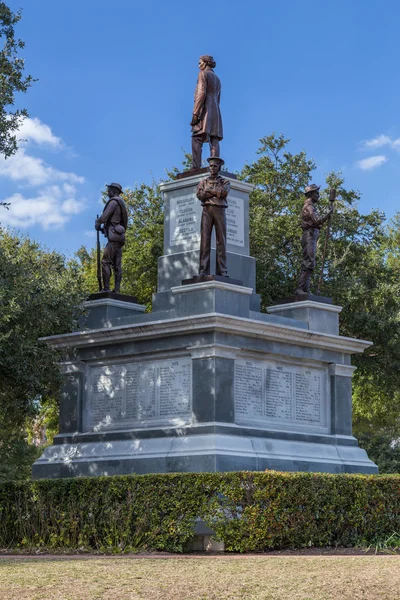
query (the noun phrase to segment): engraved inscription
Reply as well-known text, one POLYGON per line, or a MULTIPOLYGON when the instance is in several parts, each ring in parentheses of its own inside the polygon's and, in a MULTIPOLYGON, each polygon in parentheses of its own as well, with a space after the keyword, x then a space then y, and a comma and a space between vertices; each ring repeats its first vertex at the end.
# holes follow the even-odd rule
POLYGON ((193 242, 200 241, 200 224, 201 206, 195 195, 195 194, 184 196, 177 199, 173 197, 170 201, 170 244, 171 246, 193 242))
POLYGON ((271 361, 250 361, 238 359, 235 365, 235 418, 238 423, 252 423, 257 422, 265 425, 304 428, 328 428, 329 391, 327 369, 312 367, 308 368, 300 365, 293 365, 271 361))
POLYGON ((155 417, 157 412, 156 401, 156 367, 140 365, 133 365, 127 368, 126 375, 126 418, 136 420, 145 419, 155 417))
MULTIPOLYGON (((201 204, 194 194, 170 199, 170 245, 174 246, 183 244, 200 242, 200 228, 202 209, 201 204)), ((232 196, 228 196, 228 206, 226 210, 227 232, 227 243, 240 247, 244 247, 244 202, 242 198, 232 196)), ((213 247, 215 247, 215 234, 213 237, 213 247)))
POLYGON ((264 417, 263 388, 263 373, 262 368, 250 361, 237 362, 235 369, 235 387, 236 407, 235 405, 236 414, 245 417, 264 417))
POLYGON ((186 415, 191 411, 190 401, 191 371, 191 363, 181 365, 179 361, 171 361, 170 365, 160 366, 159 373, 160 401, 160 415, 165 416, 186 415))
POLYGON ((244 234, 244 202, 242 198, 229 195, 228 200, 228 206, 226 210, 227 232, 227 243, 242 247, 245 245, 244 234))
POLYGON ((296 404, 296 420, 317 423, 319 423, 321 419, 321 375, 313 370, 307 370, 303 373, 296 373, 296 383, 295 388, 296 392, 296 396, 295 400, 296 404))
MULTIPOLYGON (((293 373, 289 372, 284 372, 280 370, 274 370, 270 368, 266 368, 266 416, 283 420, 293 420, 293 373)), ((278 369, 283 369, 282 367, 278 367, 278 369)))
POLYGON ((134 363, 92 368, 92 384, 89 415, 86 419, 85 429, 120 428, 132 424, 145 427, 154 424, 169 424, 178 419, 180 423, 190 422, 192 413, 192 389, 191 358, 172 360, 134 363))
POLYGON ((97 423, 109 424, 114 421, 119 420, 124 417, 124 409, 123 386, 121 373, 112 368, 105 368, 103 372, 95 376, 93 380, 92 399, 92 409, 93 421, 97 423))

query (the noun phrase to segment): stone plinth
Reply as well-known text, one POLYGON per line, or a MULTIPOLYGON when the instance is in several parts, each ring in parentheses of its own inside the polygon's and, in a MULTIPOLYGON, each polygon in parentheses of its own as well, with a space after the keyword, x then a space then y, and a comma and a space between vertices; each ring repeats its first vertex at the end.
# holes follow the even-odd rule
POLYGON ((137 314, 141 314, 145 312, 147 306, 140 305, 135 297, 109 292, 100 292, 95 294, 91 294, 88 300, 83 304, 86 311, 85 324, 87 328, 95 329, 101 327, 110 327, 114 318, 123 317, 128 317, 137 314))
POLYGON ((267 308, 268 313, 284 317, 295 319, 306 322, 310 330, 320 331, 337 335, 339 334, 339 321, 338 316, 342 309, 340 306, 312 300, 304 300, 302 301, 290 302, 282 304, 278 304, 267 308))
MULTIPOLYGON (((378 470, 359 447, 351 431, 351 354, 362 352, 370 343, 324 332, 310 331, 305 323, 287 318, 269 316, 269 321, 212 312, 157 320, 152 316, 132 317, 130 324, 107 327, 47 338, 53 348, 73 349, 73 356, 63 364, 65 383, 61 396, 60 433, 32 468, 34 478, 183 471, 262 470, 266 469, 372 473, 378 470)), ((229 290, 241 298, 250 298, 250 293, 241 291, 229 290)), ((190 291, 173 291, 177 296, 190 297, 190 291)), ((214 287, 212 294, 225 291, 214 287)))
MULTIPOLYGON (((199 270, 200 226, 202 210, 201 204, 196 195, 197 184, 209 174, 205 173, 173 181, 162 183, 160 187, 164 195, 165 210, 164 225, 164 256, 159 258, 158 267, 158 292, 168 291, 172 287, 180 285, 182 280, 192 278, 199 270)), ((228 199, 228 206, 226 210, 227 222, 227 264, 229 276, 242 281, 245 286, 255 289, 255 259, 249 255, 249 194, 255 187, 226 175, 230 182, 231 189, 228 199)), ((215 235, 212 239, 211 266, 211 272, 215 274, 215 235)))

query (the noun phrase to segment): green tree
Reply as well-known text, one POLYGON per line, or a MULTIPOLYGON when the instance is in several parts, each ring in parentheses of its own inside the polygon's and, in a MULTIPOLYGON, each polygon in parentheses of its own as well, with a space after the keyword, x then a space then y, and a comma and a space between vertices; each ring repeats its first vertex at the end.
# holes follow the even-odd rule
POLYGON ((58 396, 60 381, 58 365, 59 355, 45 344, 39 341, 40 337, 69 332, 77 325, 84 296, 81 277, 77 265, 67 264, 63 256, 47 251, 34 241, 0 229, 0 466, 0 478, 5 468, 8 474, 15 468, 16 477, 23 473, 18 470, 18 463, 12 460, 19 456, 23 465, 31 456, 33 451, 26 446, 26 423, 33 420, 42 407, 58 396))
POLYGON ((0 2, 0 40, 2 40, 2 48, 0 52, 0 154, 9 157, 17 151, 18 143, 16 133, 20 126, 21 122, 28 114, 26 109, 10 109, 14 106, 16 94, 21 92, 25 93, 34 81, 30 75, 24 76, 24 59, 19 54, 26 44, 15 36, 15 26, 21 18, 21 10, 14 14, 4 2, 0 2))

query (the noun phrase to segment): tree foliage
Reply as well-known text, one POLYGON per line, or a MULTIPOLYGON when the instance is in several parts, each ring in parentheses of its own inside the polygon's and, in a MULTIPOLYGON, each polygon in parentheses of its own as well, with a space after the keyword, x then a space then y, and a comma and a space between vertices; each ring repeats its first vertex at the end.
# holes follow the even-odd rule
POLYGON ((0 465, 0 477, 5 468, 12 469, 12 456, 21 458, 19 468, 24 462, 24 455, 28 460, 31 452, 26 445, 26 419, 32 421, 41 407, 58 395, 60 380, 58 365, 59 356, 47 345, 39 341, 40 337, 70 332, 77 323, 83 298, 81 277, 76 266, 67 264, 63 256, 47 251, 34 241, 0 229, 0 465))
POLYGON ((0 52, 0 154, 9 157, 16 152, 18 146, 16 133, 20 126, 22 119, 28 115, 27 109, 13 109, 17 93, 26 92, 34 80, 30 75, 24 76, 24 59, 18 55, 26 44, 21 40, 15 37, 15 26, 21 18, 21 10, 14 14, 4 2, 0 2, 0 38, 2 45, 0 52))

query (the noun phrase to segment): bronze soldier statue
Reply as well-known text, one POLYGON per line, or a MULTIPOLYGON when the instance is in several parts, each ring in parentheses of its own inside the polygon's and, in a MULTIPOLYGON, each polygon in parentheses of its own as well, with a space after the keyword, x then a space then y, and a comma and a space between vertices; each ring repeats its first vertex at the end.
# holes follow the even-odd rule
POLYGON ((204 55, 199 58, 199 73, 195 93, 193 114, 191 123, 192 129, 192 169, 201 169, 202 144, 209 141, 210 147, 210 156, 220 157, 219 141, 223 139, 223 134, 222 121, 220 109, 220 104, 221 84, 220 80, 213 70, 216 64, 212 56, 204 55))
POLYGON ((109 198, 105 206, 102 215, 95 222, 95 227, 97 231, 102 231, 107 238, 108 242, 105 248, 102 259, 102 267, 103 291, 110 291, 110 281, 112 269, 114 272, 114 288, 113 292, 119 293, 122 276, 122 248, 125 243, 125 234, 128 223, 128 213, 124 202, 120 196, 122 193, 122 188, 120 184, 116 183, 107 184, 107 190, 109 198))
POLYGON ((321 226, 327 221, 333 212, 333 202, 330 203, 330 208, 328 213, 321 218, 318 214, 315 205, 319 200, 320 195, 319 192, 320 186, 313 184, 305 187, 305 196, 304 205, 302 211, 302 220, 301 225, 303 232, 301 243, 303 251, 303 258, 301 268, 301 273, 295 295, 302 295, 310 293, 310 279, 315 267, 316 255, 316 246, 320 231, 321 226))
POLYGON ((215 228, 216 240, 216 275, 228 277, 226 257, 226 209, 228 205, 227 199, 230 189, 230 184, 228 180, 220 176, 219 172, 224 162, 220 157, 211 157, 207 159, 209 163, 210 176, 199 182, 196 195, 201 202, 203 209, 201 223, 200 262, 199 276, 210 274, 210 261, 212 229, 215 228))

